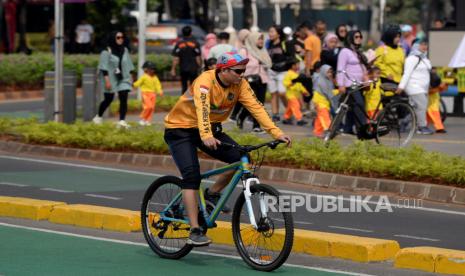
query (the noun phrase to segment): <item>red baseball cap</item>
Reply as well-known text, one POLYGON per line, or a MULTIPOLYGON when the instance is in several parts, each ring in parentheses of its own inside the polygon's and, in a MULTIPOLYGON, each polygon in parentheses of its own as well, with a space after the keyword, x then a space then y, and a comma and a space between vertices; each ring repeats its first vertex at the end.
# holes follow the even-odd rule
POLYGON ((247 58, 242 57, 241 55, 236 52, 227 52, 218 57, 216 68, 219 69, 229 68, 238 65, 244 65, 248 63, 249 59, 247 58))

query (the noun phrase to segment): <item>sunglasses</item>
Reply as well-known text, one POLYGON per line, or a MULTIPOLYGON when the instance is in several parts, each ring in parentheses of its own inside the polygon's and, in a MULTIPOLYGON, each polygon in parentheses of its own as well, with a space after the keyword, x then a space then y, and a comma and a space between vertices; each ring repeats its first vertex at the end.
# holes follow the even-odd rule
POLYGON ((358 39, 358 38, 362 39, 364 37, 360 35, 356 35, 355 34, 354 39, 358 39))
POLYGON ((121 36, 116 36, 116 39, 123 39, 125 37, 121 36))
POLYGON ((238 75, 242 75, 246 70, 247 69, 231 69, 229 70, 233 71, 238 75))

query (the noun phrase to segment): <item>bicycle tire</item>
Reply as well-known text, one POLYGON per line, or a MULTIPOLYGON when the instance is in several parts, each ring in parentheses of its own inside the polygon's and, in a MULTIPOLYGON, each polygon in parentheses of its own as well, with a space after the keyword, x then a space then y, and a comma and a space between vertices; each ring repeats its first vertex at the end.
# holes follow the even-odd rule
POLYGON ((325 134, 324 139, 325 146, 326 145, 328 145, 330 140, 334 139, 337 135, 337 132, 340 125, 344 117, 347 112, 347 109, 341 108, 341 109, 336 115, 331 122, 330 126, 325 134))
MULTIPOLYGON (((235 245, 242 259, 250 266, 254 269, 261 271, 272 271, 280 267, 287 259, 291 251, 293 244, 294 232, 293 219, 290 212, 277 212, 282 215, 282 222, 279 220, 273 220, 269 217, 264 219, 260 215, 256 215, 257 222, 263 222, 259 225, 273 226, 273 229, 267 229, 261 233, 255 229, 249 224, 241 223, 241 217, 242 211, 247 213, 247 209, 245 203, 245 198, 242 192, 235 203, 232 219, 232 232, 235 245), (275 235, 274 229, 280 229, 280 233, 276 235, 278 240, 284 240, 281 248, 273 251, 280 251, 276 258, 268 263, 264 263, 264 261, 268 261, 270 255, 261 255, 257 258, 248 252, 247 247, 247 243, 251 241, 257 245, 256 250, 263 237, 270 235, 270 230, 273 230, 271 236, 275 235), (244 233, 250 233, 245 231, 255 231, 259 234, 257 238, 254 234, 250 239, 244 239, 241 231, 241 227, 244 233), (278 223, 283 223, 283 228, 274 226, 278 223), (281 229, 284 229, 285 233, 283 234, 281 229)), ((251 185, 250 189, 253 197, 254 195, 267 194, 276 198, 278 201, 280 194, 276 189, 268 185, 262 184, 251 185)), ((260 214, 259 208, 254 208, 254 210, 260 214)), ((272 250, 266 250, 266 254, 272 253, 272 250)), ((272 240, 269 244, 263 240, 263 245, 271 244, 272 240)), ((270 216, 270 211, 267 215, 270 216)))
MULTIPOLYGON (((170 259, 179 259, 185 256, 192 250, 193 246, 186 243, 187 237, 171 238, 167 238, 166 241, 173 240, 179 240, 180 242, 176 248, 174 243, 169 246, 163 246, 158 240, 163 241, 163 238, 155 237, 154 233, 152 233, 152 229, 156 231, 155 221, 151 221, 151 219, 155 219, 156 211, 152 212, 149 209, 150 205, 164 205, 162 203, 154 202, 151 204, 151 200, 160 188, 164 188, 167 189, 166 185, 173 185, 175 189, 172 196, 166 196, 167 202, 171 202, 173 198, 181 189, 181 179, 174 176, 163 176, 153 182, 146 191, 142 202, 141 211, 141 216, 142 230, 145 238, 151 249, 160 257, 170 259)), ((167 228, 174 225, 171 223, 161 222, 161 219, 156 223, 164 223, 167 228)), ((173 233, 178 230, 168 231, 168 229, 164 232, 173 233)), ((187 233, 188 236, 188 231, 182 231, 187 233)), ((185 235, 186 233, 181 233, 185 235)))
POLYGON ((376 131, 376 140, 378 144, 381 144, 402 147, 406 146, 410 142, 414 135, 416 130, 416 116, 413 107, 407 103, 401 102, 394 102, 386 105, 377 118, 376 131))
POLYGON ((441 97, 440 102, 440 113, 441 121, 444 122, 447 118, 447 108, 445 103, 441 97))

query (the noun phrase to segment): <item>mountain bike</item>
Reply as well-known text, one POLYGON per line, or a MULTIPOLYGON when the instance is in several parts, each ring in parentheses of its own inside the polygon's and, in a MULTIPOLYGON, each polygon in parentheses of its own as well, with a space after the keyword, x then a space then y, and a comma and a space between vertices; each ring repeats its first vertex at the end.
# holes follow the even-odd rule
POLYGON ((375 139, 378 144, 382 144, 400 147, 406 146, 410 142, 414 135, 416 130, 416 116, 413 108, 409 103, 407 98, 396 94, 391 91, 382 91, 381 101, 378 104, 373 117, 370 117, 365 111, 365 107, 350 99, 355 92, 360 91, 369 86, 374 81, 359 82, 350 78, 345 71, 338 71, 338 73, 343 73, 352 83, 350 89, 340 98, 342 99, 334 117, 324 137, 325 144, 329 144, 329 141, 337 136, 344 118, 349 110, 355 111, 357 108, 364 118, 364 122, 360 122, 360 119, 355 116, 355 123, 357 127, 357 137, 362 140, 375 139))
MULTIPOLYGON (((279 202, 280 194, 275 188, 265 184, 261 184, 255 173, 260 167, 265 155, 259 156, 257 162, 252 164, 248 153, 265 147, 275 149, 281 141, 276 140, 271 142, 250 146, 245 146, 223 143, 219 146, 238 148, 242 155, 240 161, 201 174, 202 180, 231 170, 235 172, 230 182, 225 188, 216 206, 207 205, 205 201, 203 183, 199 190, 199 223, 204 233, 210 229, 216 227, 216 220, 226 202, 230 197, 238 184, 241 183, 241 192, 234 206, 232 216, 232 231, 234 242, 239 254, 248 265, 257 270, 270 271, 277 269, 286 261, 292 249, 294 232, 293 219, 290 212, 276 208, 270 208, 269 203, 279 202)), ((180 259, 189 253, 193 247, 186 243, 190 229, 189 223, 182 200, 181 178, 174 176, 164 176, 154 181, 145 192, 141 209, 142 229, 146 240, 153 251, 161 257, 171 259, 180 259)))

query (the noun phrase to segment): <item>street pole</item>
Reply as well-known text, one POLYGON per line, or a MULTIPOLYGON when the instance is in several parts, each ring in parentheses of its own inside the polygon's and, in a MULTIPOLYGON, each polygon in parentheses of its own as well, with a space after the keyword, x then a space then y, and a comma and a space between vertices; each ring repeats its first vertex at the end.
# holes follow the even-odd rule
MULTIPOLYGON (((147 4, 147 0, 140 0, 139 3, 139 20, 138 25, 139 23, 138 34, 138 43, 139 41, 138 48, 138 77, 141 77, 143 73, 142 65, 145 61, 146 55, 146 39, 145 35, 146 31, 146 20, 147 4)), ((139 88, 138 91, 137 96, 140 101, 141 98, 141 92, 139 88)))
POLYGON ((235 32, 235 30, 233 26, 233 9, 232 5, 231 0, 226 0, 226 4, 228 15, 228 24, 225 30, 226 32, 231 33, 235 32))
POLYGON ((64 4, 59 0, 55 0, 55 9, 54 13, 55 17, 55 36, 54 40, 55 44, 55 76, 54 99, 54 120, 58 123, 60 116, 60 95, 62 90, 63 76, 63 47, 64 25, 63 19, 64 13, 64 4))
POLYGON ((275 10, 275 20, 277 21, 275 21, 277 25, 280 25, 281 23, 281 15, 280 6, 278 2, 276 2, 274 6, 275 10))
POLYGON ((256 0, 252 0, 252 6, 251 4, 252 13, 253 23, 252 21, 251 31, 259 31, 258 24, 258 20, 257 5, 256 0))

